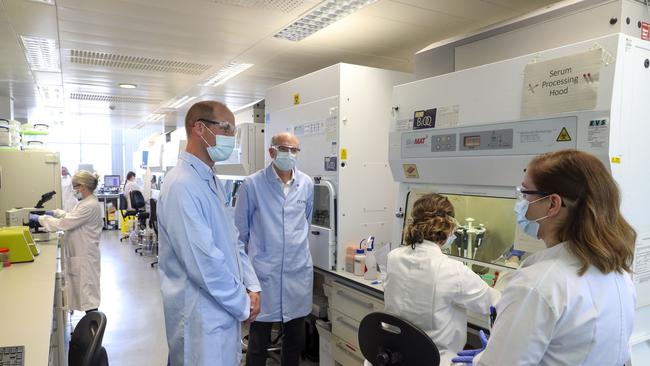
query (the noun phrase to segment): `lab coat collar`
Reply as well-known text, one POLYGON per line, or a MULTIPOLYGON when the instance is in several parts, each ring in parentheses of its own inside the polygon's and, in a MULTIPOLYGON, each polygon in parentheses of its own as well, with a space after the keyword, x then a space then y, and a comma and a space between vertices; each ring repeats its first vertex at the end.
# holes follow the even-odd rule
POLYGON ((419 244, 416 244, 416 247, 421 246, 422 248, 426 248, 426 250, 432 251, 436 253, 443 254, 441 248, 437 243, 427 240, 423 240, 423 242, 419 244))
POLYGON ((567 249, 568 242, 561 242, 549 248, 547 248, 533 254, 524 260, 521 266, 523 268, 545 260, 559 258, 571 259, 577 261, 577 260, 567 249))
MULTIPOLYGON (((273 173, 275 177, 276 181, 278 181, 282 184, 285 184, 279 176, 277 172, 273 167, 273 163, 270 164, 270 169, 273 173)), ((286 183, 290 185, 291 185, 294 183, 295 179, 295 167, 292 171, 291 179, 286 183)))
POLYGON ((179 155, 179 159, 183 160, 190 165, 194 167, 194 168, 202 179, 208 181, 214 177, 213 173, 212 168, 207 165, 196 156, 185 151, 181 151, 179 155))
MULTIPOLYGON (((275 171, 273 167, 273 163, 271 163, 265 168, 265 172, 264 172, 267 180, 271 185, 276 184, 277 187, 281 188, 281 184, 280 186, 281 181, 278 175, 275 171)), ((296 174, 297 172, 295 168, 294 168, 292 172, 292 179, 288 182, 293 186, 295 182, 297 187, 298 186, 300 185, 296 182, 296 174)))

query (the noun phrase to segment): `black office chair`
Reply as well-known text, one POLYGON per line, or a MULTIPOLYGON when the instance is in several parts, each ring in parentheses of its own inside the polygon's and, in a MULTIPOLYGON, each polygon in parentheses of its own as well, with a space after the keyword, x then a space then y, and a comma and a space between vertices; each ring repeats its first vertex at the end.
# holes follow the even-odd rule
POLYGON ((106 327, 107 319, 104 313, 97 311, 93 311, 86 314, 78 323, 73 332, 69 350, 68 362, 68 366, 109 366, 106 349, 102 346, 103 335, 106 327))
MULTIPOLYGON (((130 197, 131 205, 132 209, 136 211, 136 216, 138 220, 139 231, 145 230, 146 226, 146 221, 149 217, 149 213, 146 212, 146 203, 143 194, 139 191, 135 190, 130 192, 130 197)), ((140 253, 145 247, 140 247, 135 249, 135 253, 140 253)))
MULTIPOLYGON (((126 198, 124 194, 120 194, 119 196, 118 207, 122 216, 122 217, 126 218, 131 217, 136 217, 137 213, 137 211, 132 209, 128 209, 128 204, 126 198)), ((120 238, 120 243, 121 241, 129 239, 129 234, 126 234, 120 238)))
POLYGON ((393 315, 380 312, 374 312, 363 318, 360 324, 358 336, 360 348, 363 356, 375 366, 400 365, 407 366, 440 366, 440 354, 435 344, 428 335, 412 323, 393 315))
MULTIPOLYGON (((149 222, 150 226, 154 231, 156 235, 156 243, 154 244, 154 248, 156 256, 156 260, 158 257, 158 239, 157 241, 158 236, 157 213, 157 200, 152 198, 150 200, 150 220, 149 222)), ((157 260, 149 264, 153 268, 157 263, 158 265, 158 260, 157 260)))

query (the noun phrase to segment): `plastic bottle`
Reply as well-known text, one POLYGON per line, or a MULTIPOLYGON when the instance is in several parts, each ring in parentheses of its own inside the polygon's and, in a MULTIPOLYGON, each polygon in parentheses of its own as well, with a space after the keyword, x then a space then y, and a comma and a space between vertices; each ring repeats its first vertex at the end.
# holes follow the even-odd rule
POLYGON ((367 280, 373 280, 377 279, 378 272, 377 271, 377 262, 372 248, 368 248, 366 252, 364 278, 367 280))
POLYGON ((364 253, 364 249, 358 249, 356 250, 356 254, 354 257, 354 274, 358 276, 364 276, 365 262, 366 257, 364 253))

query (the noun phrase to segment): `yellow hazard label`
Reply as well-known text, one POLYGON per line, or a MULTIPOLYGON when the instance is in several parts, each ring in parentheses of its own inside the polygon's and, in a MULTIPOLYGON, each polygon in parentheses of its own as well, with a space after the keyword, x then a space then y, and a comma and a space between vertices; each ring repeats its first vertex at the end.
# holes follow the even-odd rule
POLYGON ((294 95, 293 93, 293 104, 296 105, 300 104, 300 95, 299 93, 295 93, 294 95))
POLYGON ((419 173, 416 165, 414 164, 402 164, 404 175, 407 178, 415 179, 419 179, 419 173))
POLYGON ((556 140, 558 142, 566 142, 571 141, 571 137, 565 127, 563 127, 561 131, 556 140))
POLYGON ((340 151, 340 159, 343 160, 347 160, 347 149, 345 148, 341 148, 340 151))
POLYGON ((620 164, 621 162, 621 158, 619 157, 612 157, 611 160, 612 163, 615 164, 620 164))

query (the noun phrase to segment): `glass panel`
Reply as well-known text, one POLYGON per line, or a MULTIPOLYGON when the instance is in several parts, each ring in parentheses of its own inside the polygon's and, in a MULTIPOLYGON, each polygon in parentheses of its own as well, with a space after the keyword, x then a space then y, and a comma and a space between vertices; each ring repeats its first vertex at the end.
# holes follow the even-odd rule
POLYGON ((314 185, 314 202, 312 218, 312 224, 315 225, 331 229, 330 214, 331 207, 330 206, 331 198, 331 194, 328 186, 322 185, 314 185))
MULTIPOLYGON (((513 247, 517 225, 513 209, 515 199, 507 198, 448 194, 440 193, 449 199, 455 210, 455 217, 459 224, 456 234, 457 238, 455 242, 448 251, 450 255, 482 262, 517 268, 520 258, 511 258, 506 261, 513 247)), ((411 191, 407 199, 407 204, 405 226, 411 221, 411 213, 414 202, 428 192, 411 191)), ((477 273, 488 276, 490 271, 485 267, 473 265, 472 269, 477 273)))

